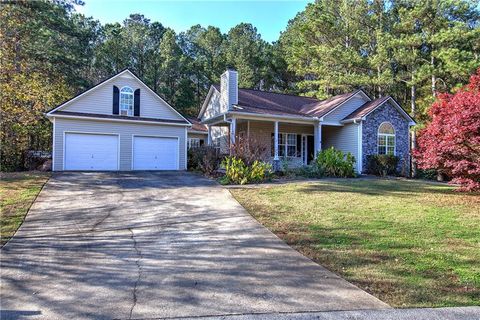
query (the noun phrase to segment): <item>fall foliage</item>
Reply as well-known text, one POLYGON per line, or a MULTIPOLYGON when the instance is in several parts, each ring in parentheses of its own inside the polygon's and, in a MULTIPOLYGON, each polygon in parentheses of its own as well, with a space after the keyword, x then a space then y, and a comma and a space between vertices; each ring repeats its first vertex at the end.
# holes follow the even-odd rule
POLYGON ((471 191, 480 190, 480 68, 476 74, 471 76, 470 83, 453 94, 445 93, 440 94, 437 101, 433 104, 429 111, 431 119, 424 130, 420 132, 418 140, 419 148, 415 154, 420 168, 427 169, 432 168, 444 173, 453 178, 451 182, 461 184, 460 190, 471 191))
POLYGON ((258 30, 251 23, 240 23, 223 33, 218 27, 195 25, 183 32, 177 33, 172 29, 139 13, 132 13, 120 22, 102 24, 97 20, 75 11, 82 0, 48 0, 38 1, 20 0, 5 2, 0 8, 0 67, 1 171, 25 170, 25 153, 29 150, 51 150, 51 125, 42 114, 76 94, 127 67, 136 73, 155 91, 182 113, 195 117, 211 85, 219 82, 219 76, 228 66, 239 70, 239 83, 241 87, 324 98, 361 87, 373 97, 392 95, 421 125, 427 118, 426 111, 439 92, 451 92, 468 82, 469 75, 480 66, 480 45, 479 10, 474 1, 460 0, 411 1, 365 1, 337 0, 318 0, 309 4, 291 20, 276 42, 270 43, 264 40, 258 30))

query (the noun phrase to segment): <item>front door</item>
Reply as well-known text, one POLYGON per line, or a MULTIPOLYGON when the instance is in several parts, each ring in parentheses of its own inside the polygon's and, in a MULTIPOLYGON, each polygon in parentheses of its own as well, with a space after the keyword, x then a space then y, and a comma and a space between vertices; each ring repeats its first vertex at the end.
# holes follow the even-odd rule
POLYGON ((314 156, 314 136, 312 135, 302 135, 302 160, 304 165, 307 165, 313 160, 314 156))
POLYGON ((313 135, 309 135, 308 137, 307 135, 307 155, 306 160, 307 158, 307 164, 311 164, 310 163, 314 158, 314 137, 313 135))

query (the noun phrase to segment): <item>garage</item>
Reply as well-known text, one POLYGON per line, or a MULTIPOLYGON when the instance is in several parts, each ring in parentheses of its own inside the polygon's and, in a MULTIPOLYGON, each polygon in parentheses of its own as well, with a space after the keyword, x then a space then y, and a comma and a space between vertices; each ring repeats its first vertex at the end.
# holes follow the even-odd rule
POLYGON ((133 136, 133 170, 179 170, 179 139, 176 137, 166 137, 144 136, 133 136))
POLYGON ((65 134, 65 149, 64 170, 108 171, 114 171, 119 169, 119 136, 112 134, 66 133, 65 134))

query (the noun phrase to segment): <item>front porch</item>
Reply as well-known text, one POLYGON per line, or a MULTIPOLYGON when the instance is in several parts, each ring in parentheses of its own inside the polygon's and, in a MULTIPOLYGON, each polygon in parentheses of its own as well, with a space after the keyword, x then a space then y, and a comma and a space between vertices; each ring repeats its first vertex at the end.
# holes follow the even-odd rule
POLYGON ((314 158, 318 151, 322 150, 322 146, 327 147, 331 146, 334 140, 330 137, 336 132, 334 126, 322 125, 321 121, 286 121, 232 118, 208 125, 209 131, 209 144, 219 147, 222 153, 229 153, 230 147, 241 139, 246 139, 248 142, 264 146, 266 150, 266 157, 276 168, 280 168, 285 164, 291 167, 298 167, 309 164, 314 158))

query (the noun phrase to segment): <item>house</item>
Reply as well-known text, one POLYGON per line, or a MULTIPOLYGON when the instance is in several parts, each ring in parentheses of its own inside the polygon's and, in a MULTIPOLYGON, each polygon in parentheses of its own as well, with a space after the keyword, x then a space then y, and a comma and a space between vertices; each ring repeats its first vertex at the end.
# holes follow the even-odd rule
POLYGON ((187 165, 187 130, 192 126, 190 122, 151 89, 131 71, 126 69, 67 101, 45 114, 53 124, 53 139, 52 166, 54 171, 79 170, 185 170, 187 165))
POLYGON ((188 149, 198 147, 205 145, 206 145, 207 141, 208 131, 207 126, 203 124, 201 124, 199 119, 190 117, 188 118, 187 118, 192 125, 187 131, 187 145, 188 149))
POLYGON ((240 137, 254 138, 257 142, 267 145, 270 152, 272 163, 278 167, 280 161, 287 161, 290 166, 299 166, 308 164, 320 150, 331 147, 350 153, 356 158, 356 171, 361 174, 366 168, 366 156, 374 154, 391 154, 399 157, 399 169, 408 174, 410 159, 409 129, 416 123, 392 97, 388 96, 373 100, 362 89, 335 96, 325 100, 249 89, 238 88, 238 73, 234 70, 227 70, 221 77, 221 85, 212 85, 203 104, 198 117, 207 128, 208 143, 216 146, 224 151, 240 137))

